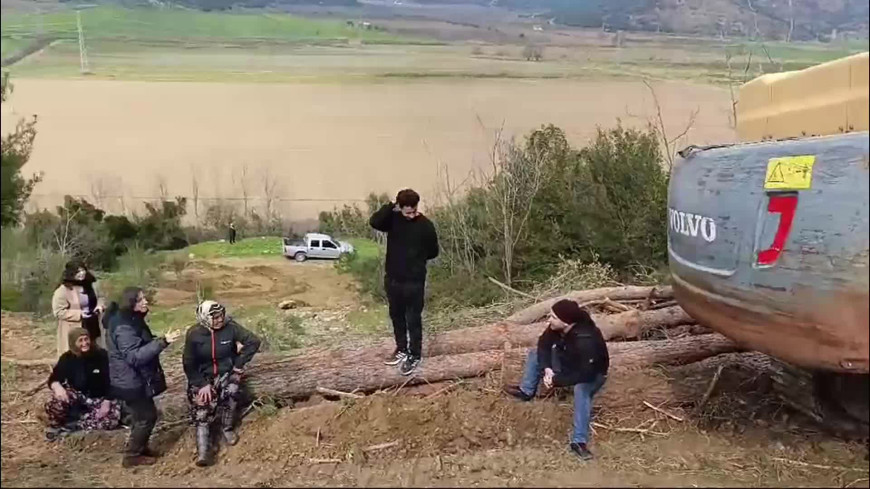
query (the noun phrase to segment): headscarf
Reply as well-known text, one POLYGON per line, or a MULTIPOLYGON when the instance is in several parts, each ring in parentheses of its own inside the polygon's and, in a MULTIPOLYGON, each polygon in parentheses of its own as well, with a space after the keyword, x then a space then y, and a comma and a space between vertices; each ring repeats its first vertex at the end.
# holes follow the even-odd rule
MULTIPOLYGON (((83 336, 90 336, 87 330, 78 326, 77 328, 72 328, 68 333, 68 342, 70 350, 77 356, 81 356, 83 353, 79 348, 77 344, 78 339, 83 336)), ((91 348, 94 349, 94 342, 92 342, 91 348)))
POLYGON ((210 329, 212 329, 212 319, 213 317, 226 314, 226 310, 224 306, 217 302, 212 300, 204 300, 198 306, 196 312, 196 319, 198 324, 210 329))

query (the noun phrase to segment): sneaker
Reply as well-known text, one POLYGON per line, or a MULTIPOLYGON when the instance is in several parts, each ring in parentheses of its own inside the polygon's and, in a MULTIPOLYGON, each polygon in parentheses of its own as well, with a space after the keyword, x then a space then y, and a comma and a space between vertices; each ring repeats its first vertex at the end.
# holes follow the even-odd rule
POLYGON ((588 449, 586 443, 571 443, 569 447, 572 452, 578 456, 581 460, 588 461, 594 458, 593 454, 588 449))
POLYGON ((525 402, 531 401, 534 398, 522 391, 518 386, 507 386, 503 388, 503 392, 513 397, 525 402))
POLYGON ((145 465, 153 465, 157 462, 157 458, 144 455, 137 455, 133 456, 124 456, 122 463, 122 467, 128 468, 145 465))
POLYGON ((400 373, 405 376, 409 375, 419 366, 421 362, 420 358, 408 355, 405 360, 400 367, 400 373))
POLYGON ((393 366, 398 365, 402 363, 406 360, 408 356, 404 351, 396 350, 388 357, 384 360, 384 364, 389 366, 393 366))

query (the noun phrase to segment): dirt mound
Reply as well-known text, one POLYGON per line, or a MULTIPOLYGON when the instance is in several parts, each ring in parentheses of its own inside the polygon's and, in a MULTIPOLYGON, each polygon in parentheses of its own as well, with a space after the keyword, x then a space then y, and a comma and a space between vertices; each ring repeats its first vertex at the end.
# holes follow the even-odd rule
MULTIPOLYGON (((784 419, 782 406, 760 401, 769 397, 758 354, 736 354, 717 357, 687 366, 664 369, 614 371, 601 395, 608 408, 596 410, 592 449, 600 456, 590 464, 579 464, 566 450, 572 411, 570 394, 524 403, 503 396, 497 391, 498 378, 479 379, 444 392, 419 389, 382 392, 362 399, 330 402, 315 399, 291 409, 255 408, 242 424, 240 444, 232 448, 221 447, 216 466, 202 470, 193 466, 195 449, 191 428, 182 425, 158 430, 152 444, 164 454, 157 466, 128 471, 120 468, 118 451, 122 448, 126 431, 71 436, 59 443, 43 442, 39 424, 3 424, 3 485, 236 485, 255 486, 320 485, 724 485, 848 485, 866 488, 867 468, 862 447, 822 436, 794 417, 784 419), (725 365, 716 392, 703 410, 694 409, 718 367, 725 365), (644 399, 684 420, 678 421, 642 405, 644 399), (612 407, 603 397, 621 400, 612 407)), ((3 406, 4 419, 30 419, 38 404, 35 398, 3 406)))

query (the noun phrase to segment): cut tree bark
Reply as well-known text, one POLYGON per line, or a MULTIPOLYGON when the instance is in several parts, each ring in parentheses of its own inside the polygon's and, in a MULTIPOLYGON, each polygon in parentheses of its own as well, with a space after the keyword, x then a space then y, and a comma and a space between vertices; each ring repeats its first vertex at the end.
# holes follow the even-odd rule
MULTIPOLYGON (((336 367, 307 363, 305 355, 288 359, 267 361, 258 357, 247 370, 248 376, 247 383, 254 395, 279 400, 306 398, 317 392, 318 387, 347 392, 370 392, 393 386, 418 384, 465 378, 479 377, 501 368, 504 360, 505 368, 515 371, 520 369, 530 348, 520 348, 509 351, 507 359, 503 349, 439 356, 425 359, 418 372, 411 376, 402 376, 396 368, 383 365, 380 358, 336 367)), ((608 344, 613 368, 659 364, 670 365, 690 363, 715 355, 740 350, 735 343, 718 334, 711 334, 670 341, 645 341, 612 343, 608 344)), ((160 402, 166 417, 182 416, 187 406, 183 385, 173 385, 160 402)))
POLYGON ((628 286, 611 287, 571 292, 562 296, 539 302, 508 317, 507 321, 520 324, 528 324, 536 322, 547 315, 553 304, 560 300, 565 299, 573 300, 581 303, 608 298, 615 301, 634 299, 645 299, 649 297, 660 299, 669 299, 673 297, 673 291, 670 286, 656 287, 628 286))
MULTIPOLYGON (((502 322, 483 326, 454 330, 424 338, 423 358, 499 349, 507 342, 513 347, 534 345, 546 327, 546 323, 520 324, 502 322)), ((632 311, 615 314, 592 314, 606 341, 617 338, 636 338, 649 329, 674 327, 694 323, 693 319, 678 306, 668 308, 649 311, 632 311)), ((307 361, 324 366, 373 362, 390 354, 395 347, 394 340, 386 339, 360 349, 323 351, 306 354, 307 361)))

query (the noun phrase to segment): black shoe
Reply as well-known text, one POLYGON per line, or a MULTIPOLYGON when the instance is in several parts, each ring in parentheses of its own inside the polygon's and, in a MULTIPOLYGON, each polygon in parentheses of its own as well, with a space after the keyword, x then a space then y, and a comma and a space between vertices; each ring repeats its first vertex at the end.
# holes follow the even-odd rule
POLYGON ((122 468, 130 468, 138 466, 147 465, 154 465, 157 460, 155 457, 151 457, 144 455, 125 455, 122 461, 122 468))
POLYGON ((534 396, 531 396, 522 391, 518 386, 507 386, 503 388, 503 392, 509 395, 522 401, 527 402, 532 400, 534 396))
POLYGON ((420 358, 409 355, 400 366, 400 373, 405 376, 409 375, 419 366, 421 362, 420 358))
POLYGON ((594 458, 593 454, 588 449, 586 443, 571 443, 569 447, 570 451, 577 455, 581 460, 588 461, 594 458))
POLYGON ((384 360, 384 364, 389 366, 393 366, 401 364, 407 359, 408 355, 404 352, 397 349, 389 356, 384 360))

